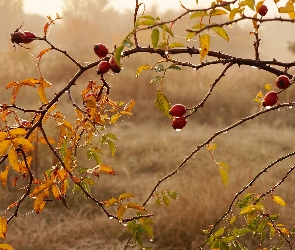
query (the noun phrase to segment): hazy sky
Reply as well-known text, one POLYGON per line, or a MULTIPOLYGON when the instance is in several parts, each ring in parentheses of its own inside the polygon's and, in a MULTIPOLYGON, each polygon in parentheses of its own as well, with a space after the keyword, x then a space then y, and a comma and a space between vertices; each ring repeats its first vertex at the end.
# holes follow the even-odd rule
MULTIPOLYGON (((62 15, 62 8, 63 0, 24 0, 24 11, 28 13, 35 13, 46 16, 48 15, 55 16, 56 12, 62 15)), ((180 8, 179 0, 141 0, 146 6, 147 9, 156 4, 158 10, 163 11, 175 10, 180 8)), ((108 0, 108 4, 105 8, 114 8, 119 11, 123 11, 127 9, 133 10, 134 6, 135 0, 108 0)), ((186 7, 193 8, 197 5, 195 0, 181 0, 186 7)), ((265 3, 269 8, 271 10, 268 12, 275 12, 275 6, 273 0, 266 0, 265 3)), ((200 5, 203 3, 208 5, 208 0, 199 0, 200 5)), ((280 0, 280 6, 287 1, 285 0, 280 0)))

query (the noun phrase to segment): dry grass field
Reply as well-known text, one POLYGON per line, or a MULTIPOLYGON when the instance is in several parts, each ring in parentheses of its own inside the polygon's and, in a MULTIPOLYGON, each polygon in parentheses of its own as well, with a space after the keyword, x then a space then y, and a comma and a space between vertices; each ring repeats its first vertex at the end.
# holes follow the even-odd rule
MULTIPOLYGON (((111 99, 127 101, 134 98, 136 102, 133 115, 118 122, 118 126, 109 126, 106 131, 114 133, 119 138, 115 158, 104 148, 103 162, 110 165, 116 171, 116 176, 101 175, 91 190, 93 196, 102 201, 126 192, 134 194, 133 201, 141 203, 147 198, 157 181, 174 170, 194 149, 216 132, 259 110, 259 105, 253 101, 259 90, 263 90, 264 84, 274 82, 275 76, 252 68, 244 67, 233 67, 219 83, 208 101, 194 116, 189 117, 187 126, 180 132, 175 132, 171 127, 171 120, 160 113, 155 107, 154 102, 158 85, 146 86, 156 74, 152 72, 144 72, 136 79, 135 74, 136 70, 141 64, 157 62, 157 57, 138 54, 123 60, 124 70, 116 76, 106 76, 111 85, 111 99)), ((228 162, 230 169, 228 187, 224 187, 217 169, 208 152, 205 148, 200 151, 175 175, 159 186, 158 191, 170 189, 176 191, 179 195, 177 200, 171 200, 170 206, 162 205, 158 207, 152 202, 147 205, 148 211, 153 214, 155 236, 152 243, 146 238, 146 243, 156 249, 171 250, 196 249, 205 237, 201 230, 206 229, 223 215, 235 194, 251 181, 261 170, 278 158, 294 151, 295 117, 294 109, 285 108, 262 115, 239 126, 225 134, 218 136, 214 141, 218 146, 214 154, 216 160, 228 162)), ((22 204, 18 217, 9 222, 6 242, 12 245, 15 250, 71 250, 122 249, 129 236, 127 228, 117 222, 106 217, 98 206, 78 193, 69 193, 67 201, 70 209, 66 209, 61 203, 47 202, 45 209, 40 215, 34 214, 31 202, 22 204)), ((60 25, 58 23, 51 29, 53 40, 61 44, 80 61, 96 61, 92 51, 92 43, 103 42, 110 46, 121 41, 128 31, 128 27, 105 31, 110 38, 102 37, 101 41, 92 35, 94 21, 74 19, 69 13, 60 25), (88 22, 90 26, 82 26, 88 22)), ((186 69, 168 72, 163 85, 163 90, 171 103, 182 103, 188 107, 198 104, 204 97, 213 81, 222 71, 221 67, 212 66, 196 72, 186 69)), ((15 52, 10 49, 1 51, 2 73, 0 77, 2 89, 0 93, 1 103, 8 102, 11 95, 4 88, 9 81, 38 76, 36 68, 36 60, 19 47, 15 52)), ((53 83, 53 87, 47 91, 49 99, 67 83, 77 70, 69 61, 57 53, 53 52, 45 56, 42 66, 46 79, 53 83)), ((281 196, 287 203, 287 207, 280 207, 267 197, 265 201, 271 213, 281 214, 281 220, 289 230, 294 226, 295 192, 293 188, 295 175, 291 174, 274 194, 281 196)), ((246 191, 262 194, 274 186, 294 164, 294 157, 278 164, 259 178, 251 188, 246 191)), ((226 52, 252 57, 252 39, 245 30, 238 29, 232 32, 231 46, 220 44, 226 52)), ((28 88, 21 89, 17 105, 35 109, 39 104, 37 93, 28 88)), ((72 91, 73 97, 78 104, 82 104, 81 91, 91 79, 96 80, 95 69, 83 74, 72 91)), ((20 196, 22 191, 0 187, 0 211, 4 211, 8 205, 20 196)), ((39 174, 51 167, 52 157, 45 148, 37 155, 38 161, 37 170, 39 174)), ((67 96, 60 99, 60 108, 68 119, 73 119, 73 112, 67 96)), ((280 102, 295 101, 295 87, 291 86, 289 90, 282 93, 280 102)), ((255 238, 241 237, 240 241, 250 249, 256 249, 259 244, 255 238)), ((78 161, 81 166, 89 166, 95 163, 86 159, 86 155, 80 154, 78 161)), ((289 53, 281 54, 274 49, 273 54, 281 56, 282 60, 290 57, 289 53)), ((49 123, 45 131, 57 135, 54 127, 49 123)), ((33 44, 32 53, 37 54, 39 46, 33 44)), ((102 16, 112 21, 114 13, 102 16)), ((236 226, 243 226, 241 219, 236 226)), ((31 118, 22 113, 23 118, 31 118)), ((186 20, 180 29, 187 25, 186 20)), ((98 30, 103 29, 98 24, 98 30)), ((270 46, 265 44, 266 50, 270 46)), ((263 50, 265 56, 268 51, 263 50)), ((294 245, 295 240, 290 239, 294 245)), ((26 27, 30 27, 29 21, 26 27)))

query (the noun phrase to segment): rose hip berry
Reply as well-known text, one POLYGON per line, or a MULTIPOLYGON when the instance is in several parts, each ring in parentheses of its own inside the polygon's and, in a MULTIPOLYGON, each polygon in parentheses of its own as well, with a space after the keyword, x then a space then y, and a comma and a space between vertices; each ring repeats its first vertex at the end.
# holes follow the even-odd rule
POLYGON ((101 61, 98 65, 97 70, 97 74, 99 75, 104 74, 108 72, 110 68, 110 63, 107 61, 101 61))
POLYGON ((174 117, 173 121, 172 122, 172 128, 176 130, 181 130, 186 125, 187 121, 185 117, 181 116, 182 117, 174 117))
POLYGON ((35 40, 36 36, 35 34, 29 31, 25 31, 23 32, 25 35, 25 39, 24 43, 27 44, 35 40))
POLYGON ((96 55, 100 58, 104 58, 108 53, 108 49, 106 45, 100 43, 95 45, 94 46, 94 51, 96 55))
POLYGON ((17 31, 17 32, 12 33, 11 36, 11 42, 14 43, 18 43, 16 44, 23 43, 26 41, 26 35, 22 32, 17 31))
POLYGON ((268 106, 272 106, 276 104, 278 101, 278 93, 274 91, 270 91, 272 92, 269 92, 265 95, 264 100, 262 104, 264 107, 268 106))
POLYGON ((266 15, 268 11, 268 7, 265 5, 261 5, 258 10, 258 12, 261 16, 265 16, 266 15))
POLYGON ((173 105, 169 111, 169 114, 176 117, 180 117, 184 115, 186 113, 186 109, 184 105, 180 104, 175 104, 174 107, 173 105))
POLYGON ((281 76, 278 76, 275 83, 278 88, 280 89, 284 89, 288 88, 291 84, 290 80, 287 76, 283 75, 279 75, 281 76))
POLYGON ((119 73, 121 71, 121 67, 117 64, 114 56, 111 56, 109 60, 110 65, 110 69, 115 73, 119 73))

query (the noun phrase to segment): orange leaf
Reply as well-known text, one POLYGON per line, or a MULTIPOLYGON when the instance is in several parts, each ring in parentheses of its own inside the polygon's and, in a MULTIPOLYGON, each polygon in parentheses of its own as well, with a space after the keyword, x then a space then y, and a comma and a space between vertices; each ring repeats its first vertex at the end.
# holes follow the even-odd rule
POLYGON ((9 131, 9 133, 10 136, 15 136, 19 135, 23 136, 27 134, 27 131, 23 128, 16 128, 9 131))
POLYGON ((0 181, 4 187, 6 186, 8 174, 9 166, 6 166, 6 169, 2 172, 0 172, 0 181))
POLYGON ((116 210, 116 214, 118 218, 118 221, 121 222, 126 212, 127 208, 125 205, 123 205, 120 203, 117 208, 116 210))
POLYGON ((46 202, 44 201, 44 197, 46 196, 45 192, 43 192, 39 194, 36 198, 34 202, 34 210, 37 214, 41 214, 40 213, 44 208, 46 202))
POLYGON ((135 197, 135 195, 128 193, 124 193, 120 195, 118 199, 120 201, 125 199, 129 199, 130 198, 135 197))
MULTIPOLYGON (((30 197, 32 197, 39 193, 41 191, 42 191, 47 188, 51 186, 53 182, 52 180, 47 180, 46 182, 34 188, 30 195, 30 197)), ((45 192, 41 192, 44 193, 45 195, 45 192)))
POLYGON ((45 94, 44 87, 44 86, 40 84, 38 88, 38 94, 40 98, 40 99, 43 103, 47 103, 48 102, 45 94))
POLYGON ((15 148, 11 148, 8 153, 8 160, 10 165, 15 171, 20 172, 21 172, 20 165, 18 160, 17 151, 16 153, 15 148))
POLYGON ((65 127, 70 131, 74 130, 73 129, 73 127, 71 123, 65 120, 63 123, 64 128, 65 127))
POLYGON ((37 57, 37 58, 41 58, 44 54, 51 50, 51 48, 47 48, 43 50, 42 50, 37 57))
POLYGON ((140 211, 147 211, 146 208, 138 204, 134 203, 127 203, 126 206, 128 208, 136 209, 140 211))
POLYGON ((44 27, 44 34, 46 37, 46 34, 50 25, 50 22, 47 22, 44 27))
POLYGON ((67 171, 63 168, 58 170, 57 171, 57 176, 59 180, 63 182, 65 179, 66 181, 67 175, 67 171))
POLYGON ((4 217, 0 217, 0 237, 4 239, 6 238, 7 228, 7 219, 4 217))
POLYGON ((0 249, 3 250, 15 250, 8 244, 0 244, 0 249))
POLYGON ((99 171, 109 174, 115 175, 115 173, 111 167, 107 165, 102 164, 100 165, 99 166, 99 171))
POLYGON ((53 185, 52 188, 52 193, 55 198, 55 199, 60 200, 61 198, 61 194, 59 189, 57 185, 53 185))
POLYGON ((53 85, 51 83, 47 81, 42 77, 41 77, 39 81, 40 85, 42 85, 45 89, 46 87, 50 87, 53 85))
POLYGON ((71 172, 72 162, 72 150, 71 150, 68 148, 67 147, 64 159, 64 163, 66 168, 69 172, 71 172))
POLYGON ((29 140, 22 137, 18 137, 20 138, 14 138, 12 141, 12 143, 16 146, 14 147, 18 147, 18 146, 22 148, 22 149, 26 151, 33 150, 34 150, 34 146, 32 144, 29 140))
POLYGON ((125 106, 123 110, 127 112, 131 112, 131 111, 135 104, 135 100, 133 98, 132 100, 128 102, 125 106))
POLYGON ((23 80, 18 84, 23 85, 25 85, 34 86, 40 82, 35 78, 27 78, 23 80))
POLYGON ((18 178, 19 177, 14 177, 11 182, 13 186, 16 186, 18 178))
MULTIPOLYGON (((43 136, 38 138, 38 142, 45 144, 47 144, 47 143, 44 137, 43 136)), ((47 137, 47 138, 50 144, 55 144, 55 143, 54 139, 48 136, 47 137)))
POLYGON ((120 118, 121 114, 119 113, 117 113, 113 115, 110 119, 110 124, 115 124, 118 119, 120 118))
POLYGON ((105 204, 106 207, 108 207, 118 202, 118 200, 112 197, 112 198, 108 200, 105 204))
POLYGON ((1 141, 5 140, 8 136, 9 135, 8 132, 0 132, 0 141, 1 141))
POLYGON ((9 140, 5 140, 1 142, 0 143, 0 156, 4 155, 4 153, 5 155, 11 143, 11 141, 9 140))
POLYGON ((13 87, 19 84, 17 83, 19 82, 12 81, 14 82, 10 82, 6 85, 6 89, 13 87))

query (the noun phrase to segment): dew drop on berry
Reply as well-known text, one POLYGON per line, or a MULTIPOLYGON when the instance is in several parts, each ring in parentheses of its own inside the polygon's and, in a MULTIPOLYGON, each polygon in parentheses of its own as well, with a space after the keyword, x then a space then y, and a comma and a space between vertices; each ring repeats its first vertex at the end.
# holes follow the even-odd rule
POLYGON ((179 132, 183 129, 175 129, 176 132, 179 132))

